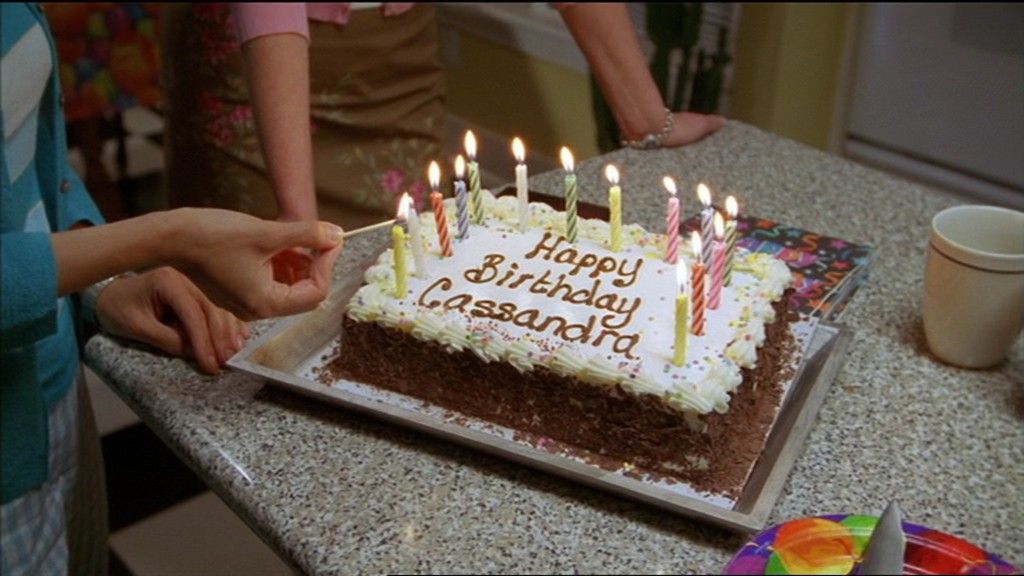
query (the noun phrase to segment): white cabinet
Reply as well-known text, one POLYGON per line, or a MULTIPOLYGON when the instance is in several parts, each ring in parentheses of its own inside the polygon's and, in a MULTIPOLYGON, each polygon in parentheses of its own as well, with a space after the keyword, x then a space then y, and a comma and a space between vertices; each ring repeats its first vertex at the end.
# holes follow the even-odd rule
POLYGON ((850 100, 846 152, 849 156, 987 201, 1017 206, 1024 205, 1024 4, 901 4, 867 4, 862 15, 856 73, 850 100))

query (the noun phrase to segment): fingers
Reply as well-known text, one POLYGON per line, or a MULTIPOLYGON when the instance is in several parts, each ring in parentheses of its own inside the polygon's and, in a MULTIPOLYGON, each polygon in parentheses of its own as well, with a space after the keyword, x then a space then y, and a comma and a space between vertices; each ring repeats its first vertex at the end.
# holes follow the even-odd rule
POLYGON ((291 285, 276 283, 271 287, 271 302, 276 314, 286 315, 310 310, 326 297, 329 291, 333 274, 333 267, 342 250, 341 244, 319 254, 313 259, 308 278, 303 279, 291 285))
POLYGON ((708 115, 689 112, 679 112, 676 116, 676 120, 673 132, 670 139, 669 145, 677 146, 693 143, 721 128, 726 123, 726 119, 719 115, 708 115))
POLYGON ((341 245, 343 241, 343 231, 339 226, 326 222, 267 223, 273 227, 269 238, 273 244, 269 249, 276 251, 288 248, 300 247, 326 250, 341 245))
POLYGON ((194 357, 202 370, 212 374, 218 373, 220 364, 210 333, 206 314, 201 304, 189 290, 171 288, 163 291, 165 301, 173 310, 181 322, 189 341, 194 357))

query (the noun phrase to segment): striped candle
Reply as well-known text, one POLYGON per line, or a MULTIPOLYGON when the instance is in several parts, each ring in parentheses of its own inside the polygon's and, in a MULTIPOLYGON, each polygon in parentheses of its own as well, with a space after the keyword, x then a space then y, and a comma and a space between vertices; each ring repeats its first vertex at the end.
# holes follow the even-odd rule
POLYGON ((430 195, 433 209, 438 237, 439 249, 442 257, 452 257, 452 251, 447 222, 442 196, 438 189, 440 184, 440 168, 436 161, 432 161, 429 167, 428 176, 432 191, 430 195))
POLYGON ((724 276, 725 252, 725 244, 723 240, 724 228, 723 220, 720 213, 715 212, 714 219, 714 237, 712 275, 708 304, 708 309, 716 309, 719 307, 724 276))
POLYGON ((479 166, 476 160, 477 148, 477 144, 475 136, 471 131, 467 131, 464 141, 468 159, 468 170, 470 197, 470 214, 472 223, 482 225, 484 220, 483 211, 479 166))
POLYGON ((663 185, 670 194, 667 207, 666 228, 666 234, 667 238, 665 258, 667 263, 676 264, 678 260, 678 250, 680 241, 679 224, 680 214, 679 201, 677 195, 677 188, 674 180, 669 176, 663 177, 663 185))
POLYGON ((577 178, 574 172, 574 160, 571 151, 566 147, 561 147, 561 161, 566 172, 565 179, 566 229, 566 237, 569 242, 576 243, 578 234, 578 219, 577 215, 578 185, 577 178))
POLYGON ((711 257, 713 235, 713 222, 714 210, 711 204, 711 193, 707 186, 702 183, 698 183, 697 192, 700 201, 703 207, 701 211, 701 235, 703 247, 701 258, 702 262, 707 270, 710 270, 712 266, 711 257))
POLYGON ((455 162, 455 176, 454 185, 457 209, 457 225, 458 233, 457 238, 461 240, 465 239, 469 237, 469 219, 467 203, 467 192, 466 183, 464 179, 466 166, 465 160, 462 155, 457 155, 455 162))
MULTIPOLYGON (((702 261, 697 257, 693 265, 691 272, 692 279, 691 288, 692 313, 691 326, 691 333, 697 336, 703 336, 705 332, 705 269, 702 261)), ((701 254, 701 243, 700 236, 697 232, 693 232, 691 238, 691 244, 695 254, 701 254)))
POLYGON ((726 253, 725 273, 724 285, 730 286, 734 267, 735 252, 737 240, 737 225, 738 205, 733 195, 726 198, 726 208, 728 219, 725 224, 725 235, 726 253))

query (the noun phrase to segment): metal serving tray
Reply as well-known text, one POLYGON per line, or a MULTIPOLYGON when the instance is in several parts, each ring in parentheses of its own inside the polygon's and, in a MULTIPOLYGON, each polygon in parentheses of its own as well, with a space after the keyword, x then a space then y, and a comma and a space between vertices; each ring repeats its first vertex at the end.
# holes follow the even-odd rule
MULTIPOLYGON (((361 283, 368 260, 346 255, 337 263, 341 279, 318 309, 275 322, 228 362, 233 368, 265 378, 274 385, 330 403, 369 414, 586 484, 691 517, 700 518, 737 531, 751 532, 763 529, 832 382, 841 365, 851 336, 849 329, 841 324, 814 321, 812 330, 807 333, 803 363, 789 386, 761 457, 752 468, 741 496, 734 500, 722 496, 698 492, 686 484, 643 479, 622 470, 611 472, 576 457, 539 448, 518 439, 512 430, 446 410, 409 397, 361 383, 341 380, 325 385, 313 374, 339 351, 342 317, 348 300, 361 283)), ((365 235, 380 238, 381 246, 386 241, 384 235, 376 232, 365 235)))

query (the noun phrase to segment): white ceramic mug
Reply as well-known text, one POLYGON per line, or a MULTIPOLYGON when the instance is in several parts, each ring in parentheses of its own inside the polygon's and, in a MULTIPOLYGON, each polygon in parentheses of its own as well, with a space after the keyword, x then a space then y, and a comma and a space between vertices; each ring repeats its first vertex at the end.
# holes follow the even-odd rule
POLYGON ((943 210, 933 218, 926 264, 923 315, 925 334, 929 348, 941 360, 954 365, 971 368, 983 368, 996 365, 1004 359, 1024 324, 1024 212, 990 206, 964 205, 943 210))

